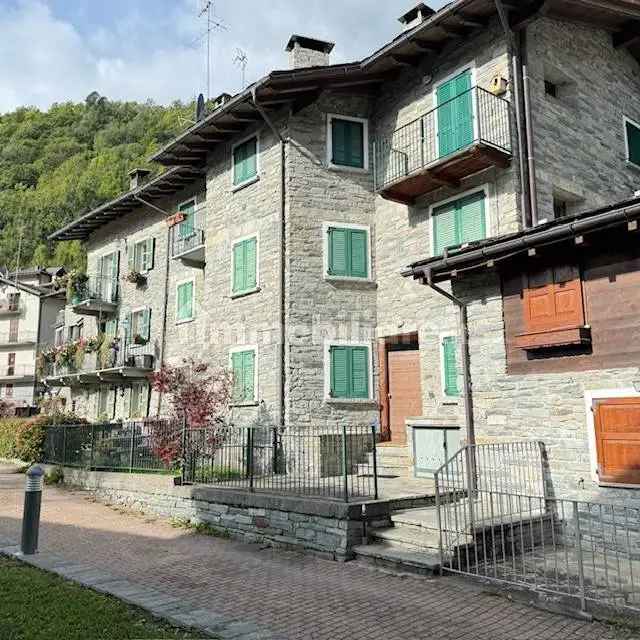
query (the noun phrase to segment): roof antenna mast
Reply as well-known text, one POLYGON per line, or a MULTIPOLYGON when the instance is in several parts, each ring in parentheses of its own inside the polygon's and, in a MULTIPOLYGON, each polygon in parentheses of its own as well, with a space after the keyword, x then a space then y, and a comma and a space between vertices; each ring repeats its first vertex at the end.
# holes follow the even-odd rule
POLYGON ((237 47, 235 56, 233 60, 234 64, 240 67, 241 71, 241 90, 245 89, 246 83, 246 69, 248 58, 246 52, 237 47))
POLYGON ((212 30, 227 30, 227 27, 219 20, 215 17, 214 10, 214 0, 203 0, 202 9, 198 15, 199 19, 206 15, 207 25, 205 34, 207 39, 206 54, 206 96, 209 101, 211 97, 211 79, 212 57, 212 30))

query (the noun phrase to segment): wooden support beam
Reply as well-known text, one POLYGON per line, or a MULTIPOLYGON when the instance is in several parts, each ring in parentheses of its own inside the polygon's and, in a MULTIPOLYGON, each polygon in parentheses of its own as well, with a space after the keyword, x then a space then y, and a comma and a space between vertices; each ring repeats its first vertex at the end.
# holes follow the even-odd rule
POLYGON ((442 48, 441 45, 428 41, 417 38, 409 40, 411 43, 419 49, 436 53, 440 52, 442 48))
POLYGON ((486 26, 486 21, 475 18, 470 17, 464 14, 456 11, 453 15, 457 21, 466 27, 477 28, 481 28, 486 26))
POLYGON ((618 32, 613 35, 613 44, 615 48, 629 47, 640 42, 640 22, 633 23, 629 23, 622 31, 618 32))
POLYGON ((550 0, 535 0, 533 3, 526 7, 512 12, 509 18, 512 29, 517 30, 521 30, 539 17, 546 14, 549 8, 550 0))
POLYGON ((409 66, 414 67, 418 66, 420 60, 420 56, 412 56, 397 54, 392 54, 390 57, 392 61, 396 64, 400 66, 409 66))

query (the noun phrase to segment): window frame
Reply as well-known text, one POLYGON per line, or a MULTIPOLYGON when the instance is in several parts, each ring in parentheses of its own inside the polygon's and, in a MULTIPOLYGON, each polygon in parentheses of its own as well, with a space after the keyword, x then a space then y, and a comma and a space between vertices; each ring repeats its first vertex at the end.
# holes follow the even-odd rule
POLYGON ((484 192, 485 239, 492 238, 494 234, 493 223, 494 195, 490 183, 485 183, 445 199, 430 204, 428 212, 429 220, 430 248, 430 257, 435 257, 439 255, 435 253, 435 220, 434 211, 439 208, 448 204, 478 193, 484 192))
POLYGON ((323 236, 323 271, 322 275, 325 280, 334 281, 369 282, 373 282, 372 259, 372 247, 371 228, 369 225, 341 222, 323 222, 322 228, 323 236), (367 236, 367 274, 365 277, 357 276, 349 276, 333 275, 329 273, 330 248, 329 235, 330 228, 357 230, 366 232, 367 236))
POLYGON ((196 315, 195 303, 196 299, 196 287, 195 278, 191 277, 176 282, 175 289, 175 324, 182 324, 191 322, 195 319, 196 315), (180 287, 188 283, 192 283, 192 312, 190 317, 186 318, 179 318, 178 314, 179 312, 179 291, 180 287))
MULTIPOLYGON (((154 268, 155 248, 155 238, 152 236, 145 236, 143 239, 131 242, 131 249, 133 252, 133 270, 139 273, 144 274, 148 273, 154 268), (136 263, 136 248, 148 242, 151 241, 152 246, 151 253, 151 267, 144 268, 136 263)), ((127 254, 127 262, 129 263, 128 256, 127 254)), ((129 251, 129 247, 127 247, 127 252, 129 251)), ((143 255, 141 251, 141 256, 143 255)))
POLYGON ((362 173, 367 173, 370 171, 369 164, 369 148, 370 144, 369 133, 369 119, 360 117, 350 116, 334 113, 327 113, 326 140, 327 155, 326 159, 327 165, 332 170, 362 173), (363 167, 355 167, 333 163, 333 145, 332 124, 333 120, 340 120, 359 123, 363 125, 363 167))
MULTIPOLYGON (((129 311, 128 317, 130 318, 130 323, 128 329, 130 340, 131 341, 129 346, 136 346, 134 341, 135 337, 138 333, 133 331, 134 323, 134 316, 138 316, 140 314, 149 313, 149 319, 148 330, 149 334, 148 339, 151 343, 151 316, 152 308, 149 306, 140 306, 133 308, 129 311)), ((145 336, 139 334, 144 338, 145 336)))
POLYGON ((260 177, 261 164, 260 161, 261 131, 256 131, 238 141, 231 146, 231 174, 230 179, 232 192, 238 191, 249 185, 259 181, 260 177), (236 184, 234 180, 235 176, 235 154, 236 148, 251 140, 252 138, 256 138, 256 174, 250 178, 236 184))
POLYGON ((625 148, 625 161, 627 165, 636 169, 640 170, 640 163, 634 162, 630 157, 630 153, 629 138, 627 132, 627 128, 629 124, 636 128, 640 135, 640 123, 625 115, 623 117, 623 132, 625 148))
POLYGON ((235 400, 232 394, 231 403, 231 407, 254 406, 258 404, 259 393, 258 386, 259 377, 258 373, 259 367, 259 352, 257 343, 256 344, 248 345, 237 346, 230 349, 228 358, 229 368, 232 374, 234 373, 233 366, 233 355, 238 353, 253 352, 254 356, 254 370, 253 393, 253 399, 250 400, 246 399, 239 401, 235 400))
POLYGON ((372 341, 358 341, 346 340, 326 339, 324 343, 324 400, 328 403, 359 404, 375 403, 375 391, 373 385, 373 346, 372 341), (365 398, 355 398, 335 397, 331 396, 331 347, 366 347, 368 356, 368 396, 365 398))
POLYGON ((460 347, 459 335, 453 331, 444 332, 439 335, 439 359, 440 373, 441 391, 443 399, 443 404, 458 404, 463 392, 463 388, 459 385, 460 371, 459 365, 460 347), (445 357, 444 346, 445 340, 451 338, 455 338, 456 371, 458 383, 458 395, 451 395, 447 393, 446 385, 445 364, 445 357))
POLYGON ((260 271, 259 267, 260 263, 260 234, 258 231, 236 238, 231 242, 231 258, 230 281, 230 296, 232 299, 244 297, 253 293, 260 291, 260 271), (241 243, 255 238, 256 244, 256 263, 255 267, 256 281, 255 286, 249 289, 238 291, 234 291, 235 258, 234 251, 236 246, 241 243))
POLYGON ((117 395, 115 391, 112 387, 102 386, 98 390, 96 408, 96 419, 100 418, 101 399, 105 393, 106 397, 106 408, 105 413, 108 422, 113 421, 115 414, 117 395))
MULTIPOLYGON (((150 389, 149 385, 143 382, 132 383, 129 392, 129 398, 128 415, 129 419, 143 419, 147 417, 149 412, 150 389), (141 389, 144 394, 144 408, 142 414, 144 415, 136 416, 132 415, 133 403, 133 398, 134 388, 138 390, 139 395, 141 389)), ((142 396, 138 395, 138 405, 142 396)))

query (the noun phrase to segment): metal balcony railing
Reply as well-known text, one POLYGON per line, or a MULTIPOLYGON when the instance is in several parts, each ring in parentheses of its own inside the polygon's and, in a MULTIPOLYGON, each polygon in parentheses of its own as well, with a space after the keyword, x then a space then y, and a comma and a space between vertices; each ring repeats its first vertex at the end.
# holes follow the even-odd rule
POLYGON ((36 332, 22 331, 18 331, 16 332, 0 333, 0 346, 7 345, 16 344, 33 343, 37 342, 37 336, 36 332))
POLYGON ((201 207, 190 215, 186 220, 172 227, 171 242, 171 254, 173 258, 185 256, 205 245, 205 222, 204 207, 201 207))
POLYGON ((118 302, 118 278, 98 275, 90 275, 85 283, 78 287, 72 298, 72 304, 78 304, 85 301, 96 301, 114 304, 118 302))
POLYGON ((35 369, 35 364, 21 364, 13 365, 5 364, 0 367, 0 379, 10 378, 14 378, 35 377, 36 370, 35 369))
POLYGON ((474 87, 454 98, 441 104, 417 119, 397 129, 390 135, 376 138, 374 145, 375 173, 375 187, 378 192, 387 186, 443 160, 477 144, 488 145, 507 154, 511 153, 510 102, 479 87, 474 87), (458 117, 469 111, 469 116, 458 117))

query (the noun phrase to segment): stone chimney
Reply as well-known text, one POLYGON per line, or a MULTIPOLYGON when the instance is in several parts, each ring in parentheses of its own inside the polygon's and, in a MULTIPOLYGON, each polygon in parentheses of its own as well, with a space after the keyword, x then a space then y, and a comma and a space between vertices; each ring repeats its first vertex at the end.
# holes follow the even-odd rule
POLYGON ((398 19, 403 26, 404 31, 411 29, 420 24, 437 12, 425 4, 421 2, 398 19))
POLYGON ((293 34, 291 37, 285 49, 289 54, 290 68, 296 69, 305 67, 324 66, 328 66, 330 59, 330 54, 335 45, 334 43, 293 34))
POLYGON ((128 174, 130 178, 130 190, 136 189, 141 186, 147 181, 151 171, 146 169, 140 168, 133 168, 128 174))

